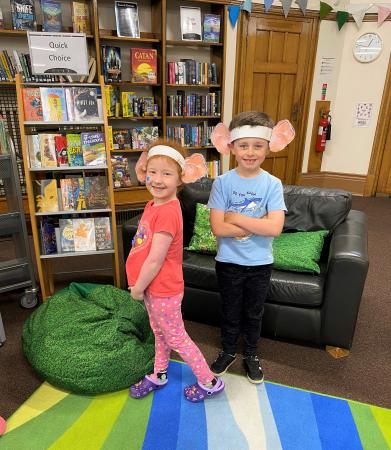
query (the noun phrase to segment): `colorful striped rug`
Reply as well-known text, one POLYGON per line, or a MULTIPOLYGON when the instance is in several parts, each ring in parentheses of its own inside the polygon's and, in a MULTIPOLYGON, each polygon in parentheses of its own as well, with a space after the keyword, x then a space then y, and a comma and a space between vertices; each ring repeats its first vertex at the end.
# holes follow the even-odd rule
POLYGON ((182 393, 184 387, 194 381, 191 371, 184 363, 171 362, 169 373, 169 384, 162 390, 141 400, 130 399, 127 390, 93 397, 73 395, 56 389, 45 383, 30 397, 8 421, 8 431, 0 440, 0 450, 93 450, 97 449, 112 450, 142 449, 155 450, 199 450, 290 449, 301 450, 340 449, 347 450, 354 449, 383 450, 391 448, 391 410, 287 387, 268 382, 257 386, 250 384, 244 376, 225 374, 226 390, 220 396, 200 404, 192 404, 185 400, 182 393))

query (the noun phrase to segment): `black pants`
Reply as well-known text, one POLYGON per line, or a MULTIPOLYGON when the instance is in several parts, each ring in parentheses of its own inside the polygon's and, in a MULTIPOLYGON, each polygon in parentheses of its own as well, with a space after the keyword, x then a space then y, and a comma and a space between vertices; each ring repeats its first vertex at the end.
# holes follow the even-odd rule
POLYGON ((257 344, 260 336, 262 319, 265 299, 267 294, 271 275, 271 264, 258 266, 244 266, 228 263, 217 262, 216 263, 216 271, 222 302, 222 325, 221 329, 222 347, 225 352, 231 354, 235 354, 238 340, 241 330, 243 333, 245 345, 244 352, 245 356, 256 354, 257 344))

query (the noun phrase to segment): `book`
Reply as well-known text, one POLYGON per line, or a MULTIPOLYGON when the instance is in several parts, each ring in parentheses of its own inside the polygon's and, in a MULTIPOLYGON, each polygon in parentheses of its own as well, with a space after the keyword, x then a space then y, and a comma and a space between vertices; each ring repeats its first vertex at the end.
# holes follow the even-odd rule
POLYGON ((137 83, 153 84, 157 84, 157 49, 137 48, 131 48, 131 81, 137 83))
POLYGON ((127 157, 123 155, 111 155, 112 172, 114 188, 129 187, 132 185, 130 179, 129 165, 127 157))
POLYGON ((101 48, 102 63, 104 78, 105 82, 116 82, 121 81, 121 51, 120 47, 118 47, 103 45, 101 48))
POLYGON ((212 14, 205 14, 203 22, 203 41, 207 42, 218 43, 220 40, 220 16, 212 14))
POLYGON ((67 144, 67 149, 69 166, 83 166, 84 164, 83 154, 81 146, 81 138, 80 134, 66 134, 67 144))
POLYGON ((122 113, 122 117, 133 117, 135 116, 134 107, 134 102, 137 97, 135 92, 131 92, 123 91, 121 93, 122 113))
POLYGON ((36 16, 34 0, 10 0, 12 20, 13 29, 18 30, 28 30, 35 31, 37 27, 36 26, 36 16))
POLYGON ((41 221, 40 227, 42 254, 53 254, 57 253, 57 247, 56 240, 55 227, 53 219, 44 217, 41 221))
POLYGON ((106 163, 106 155, 105 140, 105 136, 103 132, 81 132, 81 145, 84 163, 84 165, 91 166, 104 166, 106 163))
POLYGON ((90 20, 89 7, 87 3, 78 1, 72 1, 72 18, 73 32, 78 33, 82 33, 91 34, 91 24, 90 20))
POLYGON ((61 5, 60 1, 52 0, 41 0, 41 8, 43 16, 43 32, 61 32, 62 28, 62 14, 61 5))
POLYGON ((38 134, 35 134, 31 135, 27 135, 27 142, 30 165, 30 168, 41 168, 42 166, 41 162, 41 158, 40 139, 38 134))
POLYGON ((61 210, 66 211, 71 211, 75 210, 74 203, 72 180, 71 178, 66 178, 64 179, 60 179, 60 184, 61 206, 61 210))
POLYGON ((57 183, 55 179, 45 179, 41 180, 36 180, 35 190, 35 194, 36 206, 37 212, 56 212, 59 210, 58 203, 57 187, 57 183))
POLYGON ((120 97, 120 89, 112 85, 107 85, 104 87, 105 91, 106 107, 107 117, 120 117, 121 106, 120 97))
POLYGON ((75 252, 74 241, 73 223, 72 219, 59 219, 60 237, 60 244, 61 252, 75 252))
POLYGON ((139 38, 140 36, 139 24, 138 9, 137 3, 130 2, 126 1, 115 1, 115 12, 117 32, 117 36, 122 37, 126 37, 139 38))
POLYGON ((107 136, 107 142, 108 150, 111 151, 114 149, 113 136, 113 130, 112 126, 108 126, 107 129, 108 129, 107 136))
POLYGON ((78 218, 72 220, 73 226, 74 246, 75 252, 81 251, 85 252, 90 251, 95 251, 96 249, 95 239, 94 218, 78 218))
POLYGON ((4 21, 2 8, 0 6, 0 29, 4 29, 4 21))
POLYGON ((111 226, 109 217, 95 217, 94 220, 95 232, 95 236, 96 250, 109 250, 113 248, 112 235, 111 230, 111 226))
MULTIPOLYGON (((72 116, 74 121, 91 121, 99 119, 102 117, 101 110, 101 96, 102 95, 98 96, 98 89, 90 87, 72 87, 72 106, 73 112, 72 116)), ((99 92, 100 95, 100 89, 99 92)))
POLYGON ((180 6, 180 16, 181 34, 182 40, 191 40, 200 41, 202 40, 201 25, 201 8, 197 7, 180 6))
POLYGON ((86 209, 85 193, 85 189, 84 178, 82 177, 73 177, 72 179, 71 177, 73 195, 74 209, 77 210, 82 210, 86 209))
POLYGON ((54 139, 55 141, 55 146, 58 166, 62 166, 65 167, 69 166, 68 159, 67 144, 67 140, 65 135, 55 135, 54 139))
POLYGON ((67 115, 66 105, 65 98, 65 93, 63 88, 58 88, 54 87, 48 88, 44 87, 40 87, 43 116, 43 121, 56 121, 63 122, 68 120, 67 115))
POLYGON ((57 167, 57 159, 55 141, 56 134, 44 133, 39 134, 39 139, 40 151, 42 167, 57 167))
POLYGON ((130 130, 126 129, 113 129, 113 146, 114 150, 119 150, 130 149, 131 145, 130 130))
POLYGON ((150 127, 136 127, 131 130, 132 142, 132 148, 142 150, 147 148, 154 140, 158 139, 158 126, 152 126, 150 127))
POLYGON ((41 95, 40 88, 23 88, 22 92, 23 98, 24 112, 24 116, 26 121, 43 121, 43 114, 41 100, 41 95))
POLYGON ((107 209, 109 206, 109 202, 108 187, 107 180, 105 176, 95 176, 91 177, 86 177, 84 180, 84 189, 86 205, 86 209, 107 209))

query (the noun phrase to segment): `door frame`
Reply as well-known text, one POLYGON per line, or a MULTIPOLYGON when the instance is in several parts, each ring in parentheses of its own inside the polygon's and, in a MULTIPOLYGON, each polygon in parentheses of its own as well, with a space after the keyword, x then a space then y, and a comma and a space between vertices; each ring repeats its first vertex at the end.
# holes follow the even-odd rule
MULTIPOLYGON (((314 75, 316 54, 318 42, 320 18, 318 12, 307 12, 305 17, 300 10, 291 9, 288 17, 284 20, 295 19, 299 18, 303 20, 310 21, 311 25, 310 29, 309 58, 309 69, 306 74, 300 102, 302 108, 300 112, 299 111, 301 124, 300 129, 296 131, 296 135, 300 137, 297 146, 298 150, 294 156, 292 177, 294 185, 299 182, 302 171, 302 166, 303 162, 310 103, 314 75)), ((250 15, 241 12, 237 34, 236 57, 236 62, 234 83, 233 116, 239 112, 240 96, 240 88, 244 74, 247 43, 247 32, 249 23, 250 15)), ((265 19, 280 18, 285 16, 282 7, 272 7, 267 14, 265 13, 263 4, 258 4, 252 3, 252 14, 265 19)), ((235 167, 235 161, 231 154, 230 163, 230 168, 235 167)))
POLYGON ((388 132, 389 123, 389 119, 391 116, 391 57, 390 55, 388 66, 379 113, 376 130, 372 147, 372 151, 365 185, 364 190, 364 196, 373 196, 375 195, 379 180, 381 165, 386 146, 386 140, 388 132))

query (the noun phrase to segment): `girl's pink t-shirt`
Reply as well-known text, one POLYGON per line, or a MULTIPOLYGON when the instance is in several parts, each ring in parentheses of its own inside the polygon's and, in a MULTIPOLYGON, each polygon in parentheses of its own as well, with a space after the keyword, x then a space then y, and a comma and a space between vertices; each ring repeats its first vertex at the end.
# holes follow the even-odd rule
POLYGON ((154 205, 153 200, 149 201, 146 206, 139 222, 137 231, 132 242, 132 248, 126 262, 126 273, 129 286, 134 286, 136 282, 143 264, 149 253, 151 246, 153 234, 159 232, 165 232, 170 234, 173 238, 164 262, 158 274, 148 287, 147 291, 153 295, 162 297, 180 294, 184 291, 183 273, 182 269, 183 247, 183 223, 181 210, 178 198, 161 205, 154 205))

